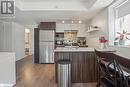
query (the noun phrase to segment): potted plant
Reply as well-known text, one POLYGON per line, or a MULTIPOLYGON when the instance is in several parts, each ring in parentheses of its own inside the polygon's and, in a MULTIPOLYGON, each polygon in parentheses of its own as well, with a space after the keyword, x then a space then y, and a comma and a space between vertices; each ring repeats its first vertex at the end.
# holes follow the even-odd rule
POLYGON ((106 48, 106 42, 107 44, 108 40, 106 40, 104 36, 102 36, 99 38, 100 46, 101 49, 106 48))
POLYGON ((116 40, 114 41, 119 40, 118 43, 119 41, 119 45, 125 45, 125 41, 128 40, 130 40, 127 36, 128 35, 130 35, 130 33, 126 33, 128 32, 124 30, 123 31, 122 33, 118 32, 116 33, 120 36, 118 36, 114 39, 116 40))

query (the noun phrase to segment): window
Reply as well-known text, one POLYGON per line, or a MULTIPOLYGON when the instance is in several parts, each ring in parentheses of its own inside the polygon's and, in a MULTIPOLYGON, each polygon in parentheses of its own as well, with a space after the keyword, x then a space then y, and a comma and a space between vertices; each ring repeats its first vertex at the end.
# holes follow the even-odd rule
POLYGON ((130 46, 130 11, 129 13, 130 2, 128 2, 124 4, 119 7, 118 7, 116 16, 115 21, 115 25, 114 38, 115 38, 114 45, 123 46, 130 46))
POLYGON ((127 15, 116 19, 115 24, 115 39, 117 39, 116 43, 117 41, 119 44, 118 45, 130 46, 130 14, 127 15), (126 32, 122 38, 121 39, 121 34, 123 34, 123 31, 126 32), (120 40, 124 40, 124 43, 120 43, 119 39, 120 40), (120 33, 120 34, 119 35, 119 33, 120 33))

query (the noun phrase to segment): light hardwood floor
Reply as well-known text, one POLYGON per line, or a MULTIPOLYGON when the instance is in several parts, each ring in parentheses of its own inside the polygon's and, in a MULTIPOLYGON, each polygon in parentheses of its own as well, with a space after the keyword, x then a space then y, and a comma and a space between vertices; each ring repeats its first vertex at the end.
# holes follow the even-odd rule
MULTIPOLYGON (((16 78, 17 76, 16 85, 13 87, 57 87, 57 84, 55 82, 55 68, 54 64, 34 64, 33 61, 32 56, 29 56, 21 60, 16 62, 16 78)), ((71 87, 96 87, 94 83, 93 84, 91 83, 75 83, 71 85, 73 86, 71 87)))

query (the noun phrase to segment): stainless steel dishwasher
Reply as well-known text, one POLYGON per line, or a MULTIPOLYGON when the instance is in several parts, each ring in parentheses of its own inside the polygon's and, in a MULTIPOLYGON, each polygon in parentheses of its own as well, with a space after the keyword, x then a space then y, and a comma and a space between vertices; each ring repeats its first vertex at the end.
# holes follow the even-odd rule
POLYGON ((58 87, 71 87, 71 62, 69 61, 65 61, 61 60, 63 61, 58 61, 58 70, 57 68, 58 72, 58 87))

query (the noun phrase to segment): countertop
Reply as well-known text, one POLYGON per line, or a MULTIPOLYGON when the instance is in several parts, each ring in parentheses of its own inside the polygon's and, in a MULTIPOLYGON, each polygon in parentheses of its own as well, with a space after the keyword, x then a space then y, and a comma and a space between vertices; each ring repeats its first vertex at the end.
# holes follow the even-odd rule
POLYGON ((101 51, 114 51, 116 50, 107 49, 109 48, 105 49, 94 48, 84 47, 57 47, 58 48, 54 49, 54 52, 94 52, 95 49, 101 51))

